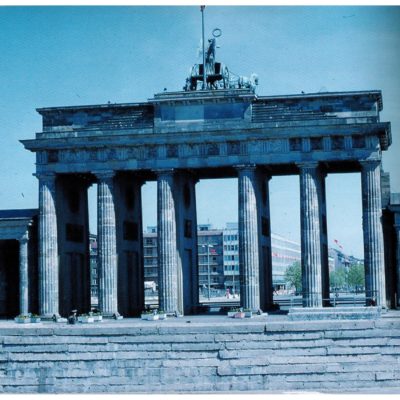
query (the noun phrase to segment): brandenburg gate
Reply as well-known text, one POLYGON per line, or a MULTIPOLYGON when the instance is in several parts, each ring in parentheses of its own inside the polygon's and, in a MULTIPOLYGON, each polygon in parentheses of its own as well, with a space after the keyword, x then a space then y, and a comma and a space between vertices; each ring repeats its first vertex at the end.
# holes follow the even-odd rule
POLYGON ((303 307, 323 307, 329 297, 328 245, 326 211, 325 178, 330 173, 357 172, 361 173, 366 295, 373 304, 386 307, 385 279, 380 180, 382 151, 387 150, 391 142, 390 123, 380 121, 379 114, 382 109, 381 91, 367 91, 269 96, 256 96, 253 81, 242 79, 233 84, 224 65, 214 62, 212 51, 204 72, 201 64, 194 69, 183 91, 163 92, 144 102, 138 103, 42 108, 37 110, 43 118, 43 128, 34 139, 21 141, 25 148, 36 153, 36 174, 39 184, 39 311, 42 316, 67 315, 73 307, 85 311, 90 309, 90 271, 89 264, 88 187, 97 183, 98 223, 98 264, 99 308, 104 315, 136 316, 144 309, 144 295, 141 186, 147 181, 157 180, 157 201, 159 306, 168 313, 191 314, 199 304, 197 254, 196 183, 200 179, 237 177, 239 193, 227 193, 227 201, 237 194, 239 201, 239 241, 241 305, 254 311, 268 310, 272 303, 271 237, 269 203, 269 180, 278 175, 299 175, 303 290, 303 307), (208 82, 201 91, 196 84, 208 82))

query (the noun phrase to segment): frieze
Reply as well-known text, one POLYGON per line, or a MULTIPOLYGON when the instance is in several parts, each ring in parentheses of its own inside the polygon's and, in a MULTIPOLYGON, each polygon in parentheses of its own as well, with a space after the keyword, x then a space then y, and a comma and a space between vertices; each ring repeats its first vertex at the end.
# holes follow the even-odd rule
POLYGON ((37 164, 46 164, 47 162, 47 152, 45 151, 38 151, 36 154, 36 160, 37 164))
POLYGON ((329 137, 323 137, 323 150, 326 152, 330 152, 331 150, 331 141, 329 137))
POLYGON ((352 136, 352 148, 365 148, 366 144, 366 141, 365 136, 359 135, 356 135, 352 136))
POLYGON ((240 146, 240 142, 238 141, 230 141, 228 142, 227 143, 227 151, 228 155, 239 155, 241 152, 240 146))
POLYGON ((302 148, 303 152, 310 152, 311 150, 311 145, 310 138, 303 138, 302 141, 302 148))
POLYGON ((367 136, 366 139, 366 148, 370 149, 374 149, 378 150, 380 147, 379 139, 375 136, 367 136))
POLYGON ((287 139, 272 139, 268 141, 268 152, 275 153, 281 152, 282 153, 288 152, 289 147, 287 139))
POLYGON ((344 146, 345 150, 351 150, 352 148, 352 140, 351 136, 345 136, 344 139, 344 146))
POLYGON ((334 150, 343 150, 344 148, 344 137, 342 136, 333 136, 329 139, 331 139, 331 149, 334 150))
POLYGON ((127 155, 127 159, 137 159, 138 157, 138 151, 136 147, 130 147, 126 149, 127 155))
POLYGON ((302 142, 301 138, 290 138, 289 141, 289 150, 292 151, 301 151, 302 149, 302 142))
POLYGON ((310 147, 311 151, 322 151, 324 148, 323 138, 319 137, 314 137, 309 139, 310 141, 310 147))
POLYGON ((220 153, 219 145, 216 143, 210 143, 206 145, 207 147, 207 155, 210 156, 218 156, 220 153))
POLYGON ((46 164, 59 163, 71 164, 76 163, 120 161, 135 160, 139 161, 162 160, 177 158, 182 159, 204 157, 219 157, 245 155, 279 154, 279 153, 321 151, 327 152, 357 149, 379 149, 379 138, 372 136, 353 135, 353 136, 334 135, 322 137, 305 137, 252 139, 248 141, 237 140, 233 141, 193 143, 151 144, 147 145, 119 146, 114 148, 80 149, 49 150, 37 152, 37 163, 42 165, 46 164))
POLYGON ((120 147, 116 149, 115 152, 116 159, 119 160, 123 161, 127 159, 128 158, 127 149, 125 148, 120 147))
POLYGON ((157 146, 153 145, 149 146, 148 147, 148 158, 153 159, 154 159, 158 157, 158 151, 157 146))
POLYGON ((177 158, 178 156, 178 145, 174 144, 169 144, 171 145, 167 145, 167 158, 177 158))

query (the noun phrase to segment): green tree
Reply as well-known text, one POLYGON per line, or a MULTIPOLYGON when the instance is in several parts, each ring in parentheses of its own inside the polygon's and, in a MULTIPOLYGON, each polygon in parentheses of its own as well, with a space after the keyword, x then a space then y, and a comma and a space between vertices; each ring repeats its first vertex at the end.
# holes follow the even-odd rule
POLYGON ((295 262, 286 269, 284 277, 285 281, 289 283, 291 286, 295 287, 296 292, 301 292, 302 290, 302 278, 301 265, 299 261, 295 262))
POLYGON ((344 269, 342 268, 335 270, 330 272, 329 276, 330 282, 330 286, 333 287, 340 288, 345 286, 346 282, 346 274, 344 269))
POLYGON ((348 274, 348 284, 350 288, 363 287, 365 286, 365 274, 364 265, 356 264, 354 264, 349 267, 348 274))

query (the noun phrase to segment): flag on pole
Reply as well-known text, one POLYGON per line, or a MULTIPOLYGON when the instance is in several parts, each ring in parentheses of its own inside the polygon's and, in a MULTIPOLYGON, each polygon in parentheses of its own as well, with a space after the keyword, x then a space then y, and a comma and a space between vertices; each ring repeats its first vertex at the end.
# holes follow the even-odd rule
POLYGON ((335 244, 340 248, 343 250, 343 246, 341 245, 340 244, 337 239, 334 239, 335 244))

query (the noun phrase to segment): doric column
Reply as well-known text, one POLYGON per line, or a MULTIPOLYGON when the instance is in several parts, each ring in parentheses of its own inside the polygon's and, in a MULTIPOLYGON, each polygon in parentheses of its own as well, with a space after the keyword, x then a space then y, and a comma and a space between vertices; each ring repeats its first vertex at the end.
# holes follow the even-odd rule
POLYGON ((98 181, 98 193, 97 197, 98 203, 98 285, 99 309, 105 316, 119 315, 118 310, 117 285, 117 261, 116 238, 116 226, 113 179, 114 177, 114 171, 106 171, 96 174, 98 181))
POLYGON ((259 247, 258 217, 256 195, 256 169, 254 165, 238 166, 239 184, 239 261, 241 280, 241 306, 257 312, 260 308, 260 293, 259 270, 260 266, 259 247))
POLYGON ((318 189, 318 193, 320 196, 319 206, 320 218, 320 228, 321 250, 321 271, 322 289, 322 293, 323 305, 329 305, 330 292, 329 271, 329 256, 328 243, 327 220, 326 188, 325 182, 326 174, 325 172, 319 171, 319 175, 317 181, 319 185, 318 189))
POLYGON ((273 288, 272 265, 271 233, 269 187, 269 182, 272 177, 262 172, 261 171, 258 175, 258 191, 259 193, 258 208, 259 234, 259 245, 260 267, 259 279, 260 283, 260 308, 263 310, 271 309, 273 305, 273 288))
POLYGON ((364 251, 365 275, 365 283, 367 302, 369 304, 368 298, 375 299, 372 303, 386 308, 385 274, 383 236, 381 199, 380 168, 380 160, 361 161, 362 171, 361 175, 362 181, 362 197, 363 219, 364 251))
POLYGON ((399 224, 395 224, 394 226, 396 234, 395 237, 396 237, 395 242, 396 248, 395 252, 396 266, 396 275, 395 273, 396 279, 395 285, 396 287, 396 307, 399 308, 400 306, 400 226, 399 224))
POLYGON ((20 314, 25 315, 29 314, 28 313, 28 280, 28 232, 26 232, 19 241, 19 284, 20 306, 20 314))
POLYGON ((42 317, 51 317, 54 315, 59 315, 59 267, 58 252, 57 229, 56 204, 56 175, 51 173, 37 175, 39 179, 39 312, 42 317))
POLYGON ((157 179, 158 235, 158 262, 159 284, 159 307, 168 313, 173 313, 178 312, 179 308, 178 301, 178 280, 177 257, 176 213, 173 193, 174 179, 173 170, 162 170, 157 172, 157 179))
POLYGON ((396 224, 394 226, 396 233, 396 284, 395 282, 396 288, 396 307, 400 308, 400 225, 396 224))
POLYGON ((320 179, 321 175, 318 169, 318 163, 314 162, 299 164, 300 174, 300 196, 301 238, 302 275, 303 307, 322 307, 322 289, 321 266, 320 207, 321 195, 320 191, 321 187, 320 179))

